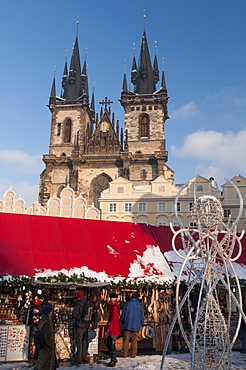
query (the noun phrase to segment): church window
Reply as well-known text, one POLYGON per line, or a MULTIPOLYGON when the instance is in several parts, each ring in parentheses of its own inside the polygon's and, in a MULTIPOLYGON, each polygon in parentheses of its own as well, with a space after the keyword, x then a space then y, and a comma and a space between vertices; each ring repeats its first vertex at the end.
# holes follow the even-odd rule
POLYGON ((140 107, 136 107, 136 110, 139 111, 140 109, 140 107))
POLYGON ((134 111, 135 107, 131 107, 131 111, 134 111))
POLYGON ((146 106, 142 106, 142 111, 146 111, 146 106))
POLYGON ((149 106, 149 110, 152 110, 152 106, 149 106))
POLYGON ((145 137, 149 137, 149 116, 145 114, 140 117, 140 136, 141 138, 145 137))
POLYGON ((154 106, 154 110, 158 110, 158 106, 154 106))
POLYGON ((194 204, 193 202, 189 202, 189 204, 188 208, 189 212, 193 212, 192 211, 194 204))
POLYGON ((60 136, 61 130, 61 123, 58 123, 57 126, 57 136, 60 136))
POLYGON ((67 119, 65 122, 65 127, 64 142, 66 143, 70 143, 71 141, 71 133, 72 123, 71 119, 67 119))
POLYGON ((146 170, 142 170, 142 175, 141 173, 142 180, 144 180, 148 177, 147 176, 146 170))

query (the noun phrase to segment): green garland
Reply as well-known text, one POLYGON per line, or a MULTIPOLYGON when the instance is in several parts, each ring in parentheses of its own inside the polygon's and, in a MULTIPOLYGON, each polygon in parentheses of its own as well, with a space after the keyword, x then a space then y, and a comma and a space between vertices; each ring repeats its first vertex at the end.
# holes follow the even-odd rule
MULTIPOLYGON (((161 283, 148 280, 141 280, 133 279, 129 280, 127 279, 123 279, 117 282, 112 278, 107 285, 109 289, 118 289, 116 288, 137 290, 141 288, 155 288, 160 290, 168 288, 175 288, 176 284, 176 280, 171 280, 161 283)), ((41 277, 37 278, 44 283, 52 283, 63 282, 67 283, 69 282, 81 284, 86 283, 98 282, 98 279, 90 277, 87 277, 82 273, 78 275, 76 273, 69 277, 63 273, 58 273, 58 275, 51 276, 47 277, 41 277)), ((36 280, 34 277, 20 276, 11 276, 8 278, 4 277, 0 277, 0 288, 3 287, 31 287, 36 280)), ((239 279, 241 287, 246 287, 246 279, 239 279)), ((231 285, 235 285, 235 278, 230 278, 231 285)), ((182 282, 181 286, 182 285, 186 286, 186 282, 182 282)))
MULTIPOLYGON (((166 282, 160 283, 147 280, 141 280, 133 279, 129 280, 127 279, 123 279, 117 282, 113 279, 106 283, 109 289, 114 289, 119 288, 136 290, 142 288, 152 288, 163 289, 172 287, 176 285, 176 281, 172 280, 166 282)), ((98 282, 98 279, 90 277, 86 277, 84 273, 78 274, 80 275, 74 274, 69 277, 63 273, 58 273, 58 275, 51 276, 47 277, 39 277, 38 280, 44 283, 53 283, 62 282, 66 283, 70 282, 80 284, 87 283, 98 282)), ((7 279, 4 277, 0 277, 0 287, 15 287, 30 286, 37 280, 33 277, 19 276, 12 276, 7 279)))

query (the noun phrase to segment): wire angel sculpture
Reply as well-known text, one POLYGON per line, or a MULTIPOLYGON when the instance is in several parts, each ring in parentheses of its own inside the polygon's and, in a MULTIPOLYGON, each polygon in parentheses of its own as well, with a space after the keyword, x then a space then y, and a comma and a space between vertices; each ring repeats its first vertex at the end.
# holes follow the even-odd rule
POLYGON ((180 189, 175 199, 175 216, 180 228, 177 232, 171 225, 173 233, 172 247, 176 254, 184 260, 177 279, 176 294, 176 311, 164 347, 160 370, 163 369, 168 346, 175 325, 178 320, 179 327, 190 353, 191 369, 206 369, 227 370, 231 369, 231 351, 239 333, 242 317, 246 323, 246 317, 242 308, 242 295, 239 280, 232 263, 238 259, 242 252, 241 240, 244 234, 237 235, 237 226, 243 211, 243 201, 241 193, 238 188, 231 180, 226 179, 234 188, 240 201, 239 212, 235 221, 231 222, 230 216, 227 224, 223 223, 223 208, 218 198, 208 195, 196 197, 196 180, 194 188, 194 203, 191 214, 198 228, 190 229, 184 227, 177 211, 178 198, 189 182, 180 189), (222 284, 228 295, 228 302, 226 316, 221 309, 217 290, 218 284, 222 284), (190 293, 195 286, 199 288, 196 314, 195 318, 191 318, 190 293), (181 317, 181 311, 184 305, 187 305, 191 332, 190 339, 186 334, 181 317), (230 335, 232 304, 236 306, 239 314, 237 326, 233 336, 230 335), (187 284, 187 290, 180 301, 180 287, 184 270, 189 264, 187 284), (177 236, 181 238, 184 253, 180 254, 176 247, 177 236), (230 287, 230 277, 234 277, 236 282, 235 293, 230 287))

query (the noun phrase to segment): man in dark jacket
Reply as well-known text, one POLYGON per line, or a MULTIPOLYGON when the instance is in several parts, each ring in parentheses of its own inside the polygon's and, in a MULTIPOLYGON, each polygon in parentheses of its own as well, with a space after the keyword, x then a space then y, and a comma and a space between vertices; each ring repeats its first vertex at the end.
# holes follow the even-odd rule
POLYGON ((88 303, 86 299, 83 292, 78 292, 77 299, 78 299, 72 314, 75 319, 75 339, 77 348, 76 359, 76 363, 77 365, 88 362, 87 358, 88 344, 88 330, 92 321, 95 320, 95 306, 94 302, 96 301, 97 297, 94 295, 88 303))
POLYGON ((131 346, 131 356, 132 358, 136 357, 137 353, 137 345, 138 333, 143 325, 144 323, 144 311, 141 304, 138 299, 138 294, 133 292, 131 299, 127 302, 123 308, 121 318, 123 325, 123 345, 122 349, 123 351, 123 357, 128 357, 129 342, 131 336, 132 339, 131 346))

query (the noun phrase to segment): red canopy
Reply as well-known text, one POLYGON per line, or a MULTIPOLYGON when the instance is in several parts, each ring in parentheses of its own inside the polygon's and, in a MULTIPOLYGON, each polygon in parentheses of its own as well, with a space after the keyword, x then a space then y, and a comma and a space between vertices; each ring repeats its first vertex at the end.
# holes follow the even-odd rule
MULTIPOLYGON (((86 266, 91 270, 99 273, 104 271, 109 276, 114 277, 118 276, 129 277, 129 270, 134 261, 139 260, 139 256, 143 256, 148 248, 159 246, 162 254, 171 250, 172 231, 166 226, 152 226, 144 224, 89 220, 42 216, 20 215, 16 214, 0 213, 0 276, 8 274, 17 276, 21 275, 34 276, 37 271, 69 269, 79 267, 86 266)), ((154 272, 158 275, 157 267, 150 260, 148 266, 143 266, 147 276, 154 272)), ((242 254, 238 262, 246 265, 246 254, 242 254)), ((246 237, 243 237, 243 244, 246 245, 246 237)))

